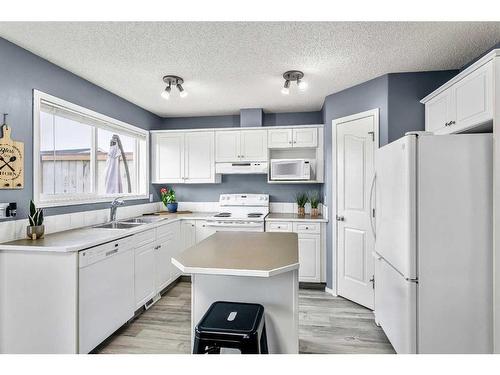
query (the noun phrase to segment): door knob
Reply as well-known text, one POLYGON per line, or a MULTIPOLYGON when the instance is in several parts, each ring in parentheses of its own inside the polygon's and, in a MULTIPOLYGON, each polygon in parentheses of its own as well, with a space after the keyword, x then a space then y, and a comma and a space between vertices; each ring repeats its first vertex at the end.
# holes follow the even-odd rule
POLYGON ((337 215, 336 218, 337 221, 343 221, 341 222, 345 221, 345 218, 342 216, 337 215))

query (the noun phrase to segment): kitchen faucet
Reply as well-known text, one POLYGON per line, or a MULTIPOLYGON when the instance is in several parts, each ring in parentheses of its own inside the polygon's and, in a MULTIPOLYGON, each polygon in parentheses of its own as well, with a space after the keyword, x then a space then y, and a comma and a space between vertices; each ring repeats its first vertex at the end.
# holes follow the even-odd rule
POLYGON ((118 206, 124 205, 126 203, 120 198, 122 197, 117 197, 111 202, 110 207, 110 221, 112 222, 116 220, 116 213, 118 206))

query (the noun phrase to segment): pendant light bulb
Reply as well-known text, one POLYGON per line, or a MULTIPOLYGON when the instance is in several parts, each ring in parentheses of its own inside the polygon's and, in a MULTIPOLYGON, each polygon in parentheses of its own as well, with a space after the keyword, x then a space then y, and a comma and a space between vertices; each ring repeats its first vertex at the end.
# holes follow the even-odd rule
POLYGON ((181 84, 177 84, 177 87, 179 91, 179 94, 181 98, 185 98, 188 94, 183 88, 181 84))
POLYGON ((308 88, 307 82, 303 81, 302 79, 298 79, 297 82, 297 83, 299 90, 303 91, 307 89, 307 86, 308 88))
POLYGON ((281 90, 281 93, 285 95, 288 95, 290 92, 289 88, 290 84, 290 81, 288 80, 286 80, 284 86, 281 90))
POLYGON ((167 86, 165 90, 161 93, 161 97, 166 100, 169 100, 170 96, 171 86, 169 86, 171 85, 167 86))

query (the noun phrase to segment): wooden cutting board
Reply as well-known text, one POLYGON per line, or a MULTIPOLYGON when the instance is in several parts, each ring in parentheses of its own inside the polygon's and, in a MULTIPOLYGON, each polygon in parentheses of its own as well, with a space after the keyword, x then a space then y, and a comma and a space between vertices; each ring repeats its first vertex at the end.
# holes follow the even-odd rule
POLYGON ((22 189, 24 186, 24 143, 12 140, 11 135, 11 128, 4 124, 2 127, 2 136, 0 139, 0 189, 22 189))
POLYGON ((184 210, 186 211, 178 211, 175 213, 171 213, 167 211, 162 211, 152 214, 147 214, 150 215, 166 215, 183 214, 192 214, 192 211, 184 210))

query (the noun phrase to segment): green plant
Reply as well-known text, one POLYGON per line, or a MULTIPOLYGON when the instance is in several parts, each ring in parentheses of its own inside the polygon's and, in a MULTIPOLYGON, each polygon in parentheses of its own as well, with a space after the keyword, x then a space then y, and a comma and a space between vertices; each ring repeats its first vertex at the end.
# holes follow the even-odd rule
POLYGON ((30 226, 39 226, 43 224, 44 217, 43 214, 43 209, 39 208, 37 209, 33 201, 31 199, 30 204, 30 213, 28 218, 29 220, 30 226))
POLYGON ((303 192, 300 192, 296 194, 296 202, 299 208, 300 207, 305 207, 305 206, 309 199, 307 194, 303 192))
POLYGON ((169 203, 175 203, 176 201, 176 197, 175 192, 173 189, 163 188, 160 190, 162 202, 166 205, 169 203))
POLYGON ((309 201, 311 205, 311 208, 314 209, 318 208, 318 206, 320 202, 320 196, 318 192, 315 191, 309 194, 309 201))

